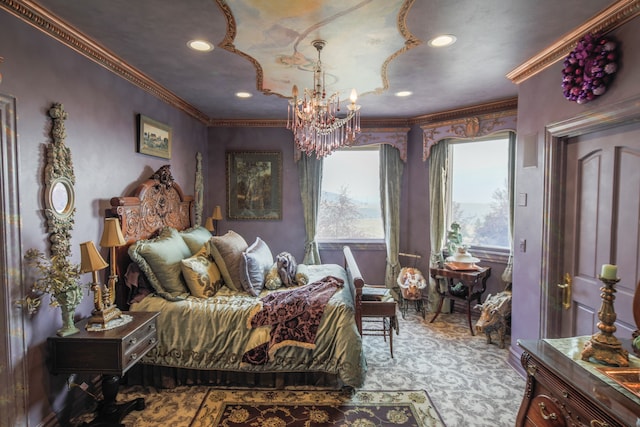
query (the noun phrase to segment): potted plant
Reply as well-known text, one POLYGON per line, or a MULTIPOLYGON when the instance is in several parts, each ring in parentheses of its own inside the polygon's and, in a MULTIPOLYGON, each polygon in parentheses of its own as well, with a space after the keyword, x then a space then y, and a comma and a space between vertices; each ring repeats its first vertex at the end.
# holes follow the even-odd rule
POLYGON ((37 275, 28 295, 17 303, 27 308, 29 314, 37 313, 45 294, 49 294, 50 305, 54 307, 59 306, 62 311, 63 327, 57 331, 57 335, 62 336, 71 335, 79 331, 74 324, 75 309, 82 299, 82 292, 80 284, 80 266, 72 263, 65 257, 55 256, 48 258, 40 251, 36 249, 28 249, 24 257, 26 265, 37 271, 37 275))

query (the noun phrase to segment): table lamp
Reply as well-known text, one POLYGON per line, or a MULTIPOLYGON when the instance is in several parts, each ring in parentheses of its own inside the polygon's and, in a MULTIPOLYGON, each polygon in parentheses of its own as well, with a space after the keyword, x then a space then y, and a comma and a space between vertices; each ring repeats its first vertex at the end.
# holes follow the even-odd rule
POLYGON ((215 228, 213 224, 213 218, 211 217, 207 217, 205 223, 205 228, 213 234, 215 230, 215 228))
POLYGON ((110 303, 110 297, 108 288, 103 289, 98 277, 98 271, 105 269, 108 265, 101 256, 97 250, 93 241, 88 241, 80 244, 81 258, 80 273, 92 272, 92 285, 91 287, 94 292, 94 309, 92 312, 92 316, 87 323, 87 327, 93 324, 99 324, 106 325, 109 321, 120 317, 120 311, 110 303))
POLYGON ((119 220, 118 218, 105 218, 103 233, 101 237, 100 244, 101 247, 109 248, 109 254, 111 265, 108 283, 108 287, 110 295, 109 305, 115 305, 116 295, 116 289, 115 287, 118 280, 116 257, 116 247, 122 246, 126 244, 126 242, 123 236, 119 220))
POLYGON ((213 212, 212 217, 214 230, 217 230, 218 226, 218 221, 223 219, 221 211, 221 207, 218 205, 216 205, 213 212))

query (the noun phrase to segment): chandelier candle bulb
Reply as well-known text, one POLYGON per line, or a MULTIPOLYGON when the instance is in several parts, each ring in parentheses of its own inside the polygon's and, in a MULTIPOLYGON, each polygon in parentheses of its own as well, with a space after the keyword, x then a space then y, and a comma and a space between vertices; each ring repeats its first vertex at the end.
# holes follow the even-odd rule
POLYGON ((601 278, 609 280, 616 280, 617 278, 617 265, 605 264, 602 267, 601 274, 601 278))

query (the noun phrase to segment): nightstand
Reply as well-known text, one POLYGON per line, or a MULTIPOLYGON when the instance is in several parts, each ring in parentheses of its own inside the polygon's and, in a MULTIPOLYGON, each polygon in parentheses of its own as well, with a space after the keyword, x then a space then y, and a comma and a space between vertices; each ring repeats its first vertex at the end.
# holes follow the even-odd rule
POLYGON ((98 417, 89 425, 120 425, 121 419, 133 410, 144 410, 144 400, 140 398, 124 403, 115 403, 121 377, 157 344, 156 318, 160 314, 156 312, 122 312, 133 317, 131 322, 116 328, 104 331, 86 331, 85 326, 89 319, 84 319, 76 324, 80 332, 74 335, 63 337, 55 336, 48 338, 51 361, 51 370, 52 374, 93 373, 102 374, 102 389, 104 400, 98 405, 98 417))

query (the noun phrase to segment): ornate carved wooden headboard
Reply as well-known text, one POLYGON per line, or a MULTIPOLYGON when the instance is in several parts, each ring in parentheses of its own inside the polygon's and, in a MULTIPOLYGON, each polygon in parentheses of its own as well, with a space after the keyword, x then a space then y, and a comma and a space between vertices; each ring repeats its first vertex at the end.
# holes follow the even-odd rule
POLYGON ((107 212, 107 217, 118 217, 126 244, 121 247, 116 248, 116 262, 119 277, 116 294, 116 303, 121 308, 127 308, 126 298, 128 294, 124 281, 124 276, 131 261, 128 255, 128 248, 136 241, 155 237, 161 229, 168 226, 181 230, 189 228, 193 225, 193 210, 194 200, 192 196, 185 196, 181 188, 174 180, 171 174, 170 165, 164 165, 135 189, 132 196, 112 198, 110 202, 112 207, 107 212))

